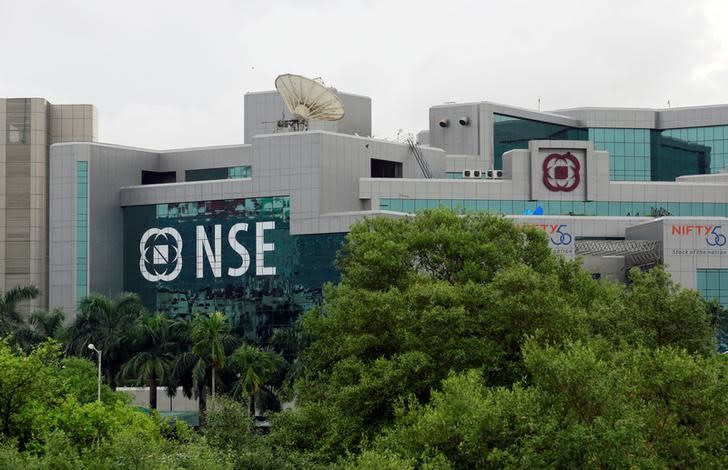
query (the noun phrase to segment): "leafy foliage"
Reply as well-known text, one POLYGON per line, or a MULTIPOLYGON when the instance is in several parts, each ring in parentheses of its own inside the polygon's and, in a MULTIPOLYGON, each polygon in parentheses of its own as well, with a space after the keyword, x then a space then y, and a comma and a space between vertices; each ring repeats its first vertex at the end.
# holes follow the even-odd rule
POLYGON ((91 362, 78 358, 63 358, 58 344, 50 341, 36 347, 28 354, 12 350, 6 342, 0 343, 0 365, 3 369, 0 379, 0 405, 2 440, 0 448, 0 468, 232 468, 232 462, 228 455, 211 446, 181 423, 171 425, 157 416, 149 416, 128 406, 128 397, 104 387, 104 401, 96 402, 96 382, 95 367, 91 362))
POLYGON ((14 344, 26 345, 28 333, 26 324, 18 308, 18 304, 30 300, 35 299, 40 293, 39 289, 33 285, 21 285, 13 288, 0 296, 0 338, 11 337, 14 344))
MULTIPOLYGON (((304 332, 310 342, 302 356, 304 368, 296 382, 298 408, 275 417, 270 444, 313 456, 318 462, 332 463, 348 452, 356 455, 365 443, 394 426, 403 426, 414 419, 406 410, 418 410, 439 396, 449 377, 471 371, 483 393, 518 394, 519 403, 502 394, 497 397, 521 415, 498 417, 489 431, 511 446, 522 447, 523 436, 510 430, 523 416, 535 423, 541 410, 554 418, 554 426, 564 419, 540 401, 541 369, 535 367, 536 347, 570 348, 591 341, 625 352, 618 359, 626 362, 632 347, 645 357, 684 349, 687 356, 697 361, 714 356, 714 330, 705 301, 695 292, 678 288, 661 267, 645 273, 633 270, 629 287, 595 280, 577 264, 552 254, 543 233, 527 227, 519 227, 503 217, 479 214, 459 217, 446 210, 434 210, 409 219, 370 219, 353 226, 341 255, 342 283, 326 288, 324 304, 304 317, 304 332), (527 337, 533 346, 523 349, 527 337)), ((424 445, 405 453, 395 445, 378 447, 362 456, 361 465, 451 465, 458 467, 491 465, 485 460, 459 460, 455 456, 468 451, 451 445, 460 441, 446 433, 441 444, 424 438, 437 436, 440 425, 444 432, 473 432, 475 424, 465 418, 469 403, 456 416, 464 422, 446 419, 423 422, 421 429, 424 445)), ((571 395, 558 410, 579 413, 578 396, 585 404, 610 408, 613 400, 610 393, 584 395, 584 390, 560 384, 549 389, 549 396, 571 395)), ((614 365, 599 364, 590 374, 616 381, 616 374, 602 373, 614 365)), ((587 445, 567 436, 553 447, 574 445, 575 452, 587 445)), ((484 442, 475 447, 481 458, 495 444, 479 434, 484 442)), ((580 419, 602 421, 598 410, 580 419)), ((450 406, 466 403, 465 396, 448 401, 450 406)), ((507 460, 490 457, 499 465, 519 465, 507 460)), ((560 464, 534 460, 532 466, 560 464)), ((624 401, 635 400, 634 395, 625 395, 624 401)), ((406 438, 396 432, 391 439, 406 438)), ((549 434, 538 435, 547 441, 549 434)))
POLYGON ((305 373, 297 382, 298 401, 302 406, 287 432, 304 435, 309 429, 303 417, 310 412, 329 425, 316 430, 315 440, 329 457, 354 449, 362 435, 371 435, 393 418, 394 404, 409 396, 424 404, 450 371, 480 368, 490 385, 508 385, 524 376, 520 347, 525 335, 538 332, 544 340, 581 337, 588 327, 583 320, 593 292, 574 292, 575 287, 592 285, 586 274, 552 255, 543 234, 531 228, 517 227, 502 217, 480 215, 461 218, 447 211, 432 211, 410 220, 371 219, 353 227, 339 262, 343 269, 341 284, 326 289, 324 306, 305 316, 304 331, 314 340, 304 353, 305 373))
POLYGON ((544 347, 531 340, 525 346, 525 360, 532 383, 496 388, 485 387, 481 372, 473 370, 448 377, 426 406, 409 403, 401 404, 396 424, 383 434, 358 459, 364 462, 378 455, 395 455, 398 459, 420 465, 436 460, 443 461, 454 468, 545 468, 625 467, 656 468, 723 468, 728 463, 726 438, 728 431, 728 393, 723 385, 728 375, 728 363, 724 358, 695 356, 674 348, 613 348, 606 342, 599 340, 544 347))
POLYGON ((285 361, 281 355, 269 350, 264 350, 248 344, 244 344, 236 349, 229 358, 229 368, 239 376, 237 381, 233 384, 232 391, 233 396, 244 396, 249 402, 249 410, 252 418, 255 414, 256 403, 259 408, 266 408, 262 406, 270 396, 274 394, 272 388, 265 386, 284 366, 285 361))
POLYGON ((101 294, 93 293, 81 299, 79 307, 79 313, 68 333, 69 337, 67 347, 68 352, 84 357, 90 353, 87 348, 88 344, 93 344, 102 351, 103 356, 102 365, 106 378, 106 382, 112 386, 116 387, 116 379, 122 366, 129 359, 129 344, 126 340, 129 332, 133 329, 137 319, 145 311, 138 295, 130 293, 124 293, 114 300, 109 299, 101 294))
POLYGON ((674 467, 725 468, 728 463, 728 361, 716 353, 715 331, 728 323, 728 314, 718 303, 705 303, 695 291, 682 289, 659 267, 648 272, 630 271, 628 286, 595 280, 575 262, 553 255, 542 232, 490 215, 457 216, 443 209, 404 219, 369 219, 354 225, 338 260, 343 282, 325 288, 323 304, 306 314, 295 328, 277 331, 270 350, 239 342, 240 327, 221 314, 199 314, 173 321, 163 315, 146 313, 135 295, 126 294, 114 301, 94 293, 83 300, 78 318, 64 335, 55 312, 43 313, 30 325, 14 322, 12 297, 0 305, 0 322, 21 329, 0 345, 0 468, 329 468, 409 468, 674 467), (48 335, 66 340, 66 351, 83 356, 90 341, 104 351, 106 382, 129 380, 174 390, 180 384, 187 395, 198 397, 204 427, 198 435, 182 423, 169 423, 154 412, 147 416, 128 406, 128 398, 104 386, 101 403, 95 402, 95 364, 81 357, 62 357, 59 345, 51 341, 32 346, 48 335), (245 406, 269 409, 263 402, 293 380, 288 397, 297 399, 295 409, 269 415, 271 434, 258 433, 245 406), (206 410, 208 388, 220 393, 206 410))
POLYGON ((131 334, 132 345, 135 352, 122 368, 121 374, 125 377, 132 377, 150 387, 150 408, 157 409, 157 386, 161 383, 171 384, 172 365, 175 357, 176 347, 172 330, 172 322, 163 314, 152 315, 144 314, 137 319, 134 330, 131 334))

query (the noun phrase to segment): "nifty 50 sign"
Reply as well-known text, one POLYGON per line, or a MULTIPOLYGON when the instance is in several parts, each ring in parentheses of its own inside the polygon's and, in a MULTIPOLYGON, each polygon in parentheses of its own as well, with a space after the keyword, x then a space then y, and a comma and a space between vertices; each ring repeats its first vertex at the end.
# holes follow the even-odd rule
POLYGON ((567 246, 572 244, 573 238, 568 228, 567 224, 523 224, 526 226, 533 227, 544 231, 549 236, 551 244, 555 246, 567 246))
MULTIPOLYGON (((139 267, 141 275, 148 281, 153 282, 163 281, 168 282, 177 278, 182 270, 183 264, 183 240, 179 231, 171 227, 148 229, 141 237, 139 245, 139 267)), ((223 242, 221 225, 215 224, 210 238, 207 234, 204 225, 196 225, 196 278, 202 278, 204 274, 204 265, 207 261, 215 278, 222 277, 222 246, 223 242)), ((238 277, 243 275, 250 269, 251 259, 249 251, 237 238, 238 234, 249 230, 248 223, 235 223, 227 232, 226 242, 232 251, 238 255, 235 263, 227 268, 227 276, 238 277)), ((274 252, 275 243, 265 243, 265 232, 275 229, 275 221, 255 222, 255 274, 261 276, 276 275, 276 267, 266 266, 264 258, 266 252, 274 252)))
POLYGON ((705 237, 706 244, 711 247, 722 247, 726 245, 727 240, 726 235, 722 234, 721 225, 671 225, 671 235, 680 237, 691 236, 705 237))

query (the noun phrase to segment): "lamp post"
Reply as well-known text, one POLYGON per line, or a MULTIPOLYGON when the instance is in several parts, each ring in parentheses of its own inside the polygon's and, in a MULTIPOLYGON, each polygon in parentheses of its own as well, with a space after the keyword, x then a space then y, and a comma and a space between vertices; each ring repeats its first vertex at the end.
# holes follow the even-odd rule
POLYGON ((96 352, 98 360, 98 371, 97 392, 97 401, 101 402, 101 350, 99 350, 92 344, 88 344, 88 348, 96 352))

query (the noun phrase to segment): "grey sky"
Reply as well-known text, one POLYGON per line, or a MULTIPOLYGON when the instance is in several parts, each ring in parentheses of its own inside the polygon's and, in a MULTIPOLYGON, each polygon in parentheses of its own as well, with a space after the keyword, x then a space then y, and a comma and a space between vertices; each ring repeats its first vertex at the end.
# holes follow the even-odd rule
POLYGON ((320 78, 341 90, 370 96, 373 100, 375 136, 392 137, 400 127, 413 132, 426 127, 429 106, 445 102, 489 100, 535 109, 540 96, 543 110, 577 106, 627 106, 666 107, 669 98, 673 106, 725 103, 728 90, 728 3, 719 1, 464 1, 460 0, 418 1, 160 1, 0 0, 0 45, 4 55, 0 72, 0 96, 43 96, 55 103, 94 103, 98 108, 100 141, 160 149, 242 142, 242 97, 245 92, 272 89, 275 76, 289 72, 320 78))

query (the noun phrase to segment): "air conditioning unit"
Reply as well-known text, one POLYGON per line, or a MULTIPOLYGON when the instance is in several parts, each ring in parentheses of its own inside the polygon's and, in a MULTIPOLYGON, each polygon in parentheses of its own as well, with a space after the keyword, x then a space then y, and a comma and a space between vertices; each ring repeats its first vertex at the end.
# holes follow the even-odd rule
POLYGON ((473 170, 472 173, 473 178, 481 178, 481 171, 479 170, 473 170))
POLYGON ((466 179, 472 178, 472 171, 470 170, 463 170, 462 173, 463 178, 466 179))
POLYGON ((503 176, 503 171, 501 170, 494 170, 494 178, 499 179, 501 179, 503 176))
POLYGON ((482 176, 482 172, 479 170, 475 170, 467 169, 462 171, 463 180, 464 179, 480 179, 482 176))
POLYGON ((492 179, 494 176, 494 170, 487 170, 486 173, 486 178, 488 179, 492 179))

